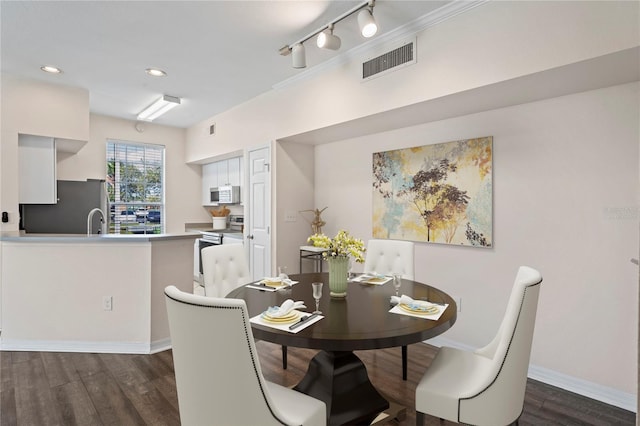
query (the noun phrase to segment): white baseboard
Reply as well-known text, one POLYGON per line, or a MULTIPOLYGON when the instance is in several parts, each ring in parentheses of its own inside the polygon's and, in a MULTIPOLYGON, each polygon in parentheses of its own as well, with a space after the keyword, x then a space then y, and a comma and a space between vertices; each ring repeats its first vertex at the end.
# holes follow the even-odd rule
POLYGON ((152 342, 151 345, 149 354, 154 354, 166 350, 171 349, 171 340, 170 338, 166 338, 164 339, 152 342))
POLYGON ((27 351, 50 352, 73 352, 96 353, 146 354, 151 353, 149 343, 133 343, 111 342, 66 341, 53 341, 31 340, 14 340, 0 339, 0 350, 5 351, 27 351))
MULTIPOLYGON (((628 393, 561 373, 542 367, 530 365, 528 375, 529 378, 605 403, 611 405, 636 413, 637 413, 637 402, 636 395, 628 393)), ((437 347, 446 346, 464 350, 472 350, 477 349, 458 342, 439 337, 423 342, 437 347)))
POLYGON ((528 375, 529 378, 573 392, 623 409, 637 413, 637 404, 636 395, 624 392, 608 387, 577 378, 534 365, 530 365, 528 375))
POLYGON ((171 348, 171 339, 167 338, 152 342, 150 344, 142 343, 102 342, 70 341, 44 341, 22 340, 12 340, 0 339, 0 350, 5 351, 27 351, 50 352, 72 352, 95 353, 147 354, 154 354, 171 348))

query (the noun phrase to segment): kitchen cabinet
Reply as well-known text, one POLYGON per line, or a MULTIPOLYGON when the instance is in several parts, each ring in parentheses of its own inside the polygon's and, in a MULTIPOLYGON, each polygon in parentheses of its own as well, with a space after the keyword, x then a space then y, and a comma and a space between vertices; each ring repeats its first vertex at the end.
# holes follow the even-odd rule
POLYGON ((210 201, 210 188, 228 185, 237 186, 242 186, 242 163, 243 165, 242 157, 235 157, 228 159, 202 165, 202 205, 207 206, 218 205, 210 201))
POLYGON ((229 185, 238 186, 242 185, 241 175, 242 177, 242 157, 236 157, 228 160, 228 181, 229 185))
POLYGON ((54 137, 47 137, 23 134, 20 134, 18 140, 18 169, 19 203, 24 204, 57 204, 56 164, 56 143, 54 137))
POLYGON ((217 162, 217 175, 218 187, 221 186, 229 185, 228 178, 228 160, 225 160, 217 162))
POLYGON ((202 203, 204 206, 209 205, 216 205, 210 201, 210 188, 218 186, 218 162, 211 163, 202 165, 202 203))

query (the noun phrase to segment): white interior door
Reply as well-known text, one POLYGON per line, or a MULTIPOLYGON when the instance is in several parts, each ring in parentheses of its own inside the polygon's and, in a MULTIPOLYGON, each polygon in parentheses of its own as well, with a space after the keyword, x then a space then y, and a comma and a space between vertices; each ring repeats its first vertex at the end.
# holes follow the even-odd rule
POLYGON ((270 216, 271 206, 270 152, 269 146, 249 151, 248 155, 249 191, 249 231, 247 235, 249 248, 249 255, 250 269, 254 280, 258 280, 271 275, 270 265, 271 261, 271 249, 270 230, 271 220, 270 216))

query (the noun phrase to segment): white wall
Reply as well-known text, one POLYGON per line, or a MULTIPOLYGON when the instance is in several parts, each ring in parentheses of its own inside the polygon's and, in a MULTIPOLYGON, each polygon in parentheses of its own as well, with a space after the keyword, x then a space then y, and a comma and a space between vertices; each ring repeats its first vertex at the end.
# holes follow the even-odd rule
POLYGON ((0 193, 0 211, 7 211, 9 215, 9 223, 0 223, 0 231, 17 231, 19 222, 18 205, 18 134, 21 133, 84 141, 89 138, 89 94, 87 90, 31 81, 2 73, 1 80, 2 89, 0 98, 2 104, 0 149, 2 153, 0 167, 0 182, 2 186, 0 193))
POLYGON ((151 272, 150 283, 151 323, 150 338, 153 349, 166 349, 170 344, 170 333, 164 292, 165 286, 174 285, 183 291, 191 293, 194 289, 192 280, 194 260, 193 249, 194 239, 181 239, 179 240, 157 241, 152 242, 151 259, 151 272))
POLYGON ((200 195, 201 187, 201 165, 186 165, 185 152, 185 140, 186 130, 148 123, 144 123, 145 129, 141 134, 134 128, 135 122, 101 115, 89 114, 89 93, 84 90, 26 80, 2 74, 2 125, 0 183, 2 183, 0 203, 0 211, 9 211, 10 223, 0 225, 1 231, 18 231, 18 188, 17 177, 18 133, 32 134, 89 141, 77 154, 59 153, 57 165, 57 178, 63 180, 84 180, 88 178, 106 178, 106 139, 117 139, 134 142, 159 144, 166 146, 166 232, 183 232, 185 222, 201 222, 210 220, 210 215, 201 205, 200 195))
POLYGON ((27 237, 18 242, 3 241, 0 245, 4 253, 0 269, 4 301, 2 307, 2 350, 18 350, 147 353, 166 349, 171 344, 163 289, 169 285, 175 285, 183 291, 193 291, 193 239, 189 237, 164 239, 156 237, 150 241, 128 237, 115 237, 98 241, 73 241, 63 238, 35 242, 27 237), (103 310, 104 296, 112 297, 112 310, 103 310))
POLYGON ((98 350, 110 347, 118 347, 124 352, 136 352, 149 347, 150 318, 151 242, 138 243, 129 241, 124 243, 109 242, 80 244, 66 243, 3 242, 2 280, 3 284, 3 348, 29 350, 29 345, 39 345, 35 350, 46 350, 48 342, 55 348, 65 347, 69 350, 76 346, 85 350, 92 345, 98 350), (104 311, 102 305, 103 296, 113 296, 113 311, 104 311), (36 268, 33 259, 38 259, 36 268))
POLYGON ((140 133, 134 128, 135 122, 106 116, 90 114, 90 136, 88 144, 75 155, 65 157, 58 161, 58 180, 83 180, 87 178, 95 178, 104 179, 106 175, 106 144, 108 139, 122 140, 130 142, 165 145, 165 177, 166 233, 184 232, 184 223, 189 222, 202 222, 210 220, 210 215, 201 205, 201 165, 186 165, 184 154, 185 130, 146 122, 144 132, 140 133))
POLYGON ((313 213, 298 213, 302 210, 313 209, 317 208, 314 198, 314 147, 306 145, 284 142, 276 143, 276 161, 274 170, 276 174, 273 195, 278 200, 273 220, 276 249, 278 256, 274 259, 278 266, 286 266, 289 274, 298 273, 300 268, 299 259, 299 246, 308 244, 306 239, 311 233, 311 227, 308 221, 313 219, 313 213), (296 220, 292 222, 284 221, 287 213, 295 215, 296 220))
POLYGON ((462 299, 462 310, 456 324, 444 337, 463 344, 476 347, 486 344, 497 330, 518 266, 527 265, 540 269, 544 277, 531 362, 535 365, 632 395, 636 393, 637 316, 637 267, 628 261, 639 253, 637 223, 639 156, 639 84, 625 85, 506 108, 319 146, 316 150, 315 169, 316 205, 331 206, 324 214, 329 235, 345 228, 365 240, 372 236, 372 153, 389 150, 483 136, 493 136, 494 248, 486 249, 419 243, 416 248, 416 279, 436 286, 462 299))

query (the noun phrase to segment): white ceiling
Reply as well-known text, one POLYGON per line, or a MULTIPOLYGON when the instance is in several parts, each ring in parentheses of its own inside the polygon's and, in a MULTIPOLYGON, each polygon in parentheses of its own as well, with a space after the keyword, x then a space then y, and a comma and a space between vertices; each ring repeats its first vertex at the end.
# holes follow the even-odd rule
MULTIPOLYGON (((361 2, 357 1, 300 0, 292 1, 4 1, 0 2, 1 32, 1 71, 5 73, 62 85, 85 88, 90 92, 90 112, 133 120, 141 110, 164 94, 182 98, 182 105, 157 119, 156 123, 178 127, 188 127, 270 90, 273 86, 353 49, 360 48, 368 41, 359 36, 355 14, 336 25, 334 33, 342 38, 342 48, 337 52, 316 49, 314 40, 307 41, 307 70, 296 70, 291 67, 291 58, 278 55, 279 48, 299 40, 361 2), (40 71, 40 65, 55 65, 65 71, 60 75, 51 75, 40 71), (144 70, 150 67, 163 69, 169 75, 161 78, 147 76, 144 70)), ((444 6, 451 1, 417 0, 377 0, 373 13, 380 28, 377 38, 444 6)))

